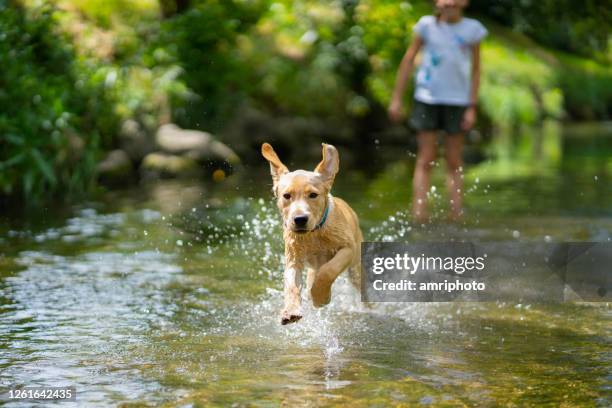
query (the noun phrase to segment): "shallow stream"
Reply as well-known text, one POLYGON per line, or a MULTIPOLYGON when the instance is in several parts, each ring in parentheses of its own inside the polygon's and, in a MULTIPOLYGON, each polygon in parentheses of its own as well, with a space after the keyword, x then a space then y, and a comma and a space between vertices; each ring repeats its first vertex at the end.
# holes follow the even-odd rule
MULTIPOLYGON (((364 308, 345 279, 335 284, 332 304, 320 310, 306 307, 305 316, 297 325, 280 326, 278 315, 282 299, 282 246, 279 216, 271 198, 269 177, 263 162, 259 169, 240 171, 222 183, 162 181, 126 191, 111 191, 90 202, 59 208, 9 212, 0 217, 0 386, 75 384, 78 401, 57 406, 333 406, 554 406, 575 407, 612 405, 611 310, 609 304, 405 303, 364 308)), ((407 215, 412 157, 402 149, 378 150, 378 170, 343 169, 334 190, 358 211, 366 240, 406 241, 425 240, 611 241, 612 237, 612 133, 609 126, 592 133, 588 130, 545 138, 543 153, 517 143, 510 150, 515 165, 499 160, 469 167, 466 176, 466 221, 459 225, 446 223, 442 171, 437 171, 431 196, 436 222, 424 228, 412 225, 407 215)), ((11 407, 33 405, 10 402, 11 407)))

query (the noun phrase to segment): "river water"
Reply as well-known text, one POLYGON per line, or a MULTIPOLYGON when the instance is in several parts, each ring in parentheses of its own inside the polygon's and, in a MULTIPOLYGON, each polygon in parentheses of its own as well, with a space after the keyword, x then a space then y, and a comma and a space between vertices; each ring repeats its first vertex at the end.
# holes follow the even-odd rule
MULTIPOLYGON (((279 217, 271 197, 269 180, 264 163, 258 169, 243 169, 221 183, 161 181, 128 190, 114 190, 77 205, 3 213, 0 223, 0 388, 12 385, 77 385, 77 402, 56 403, 60 406, 157 406, 180 407, 217 406, 479 406, 611 406, 611 310, 609 304, 420 303, 388 304, 365 308, 344 278, 335 284, 332 303, 321 310, 305 306, 305 316, 298 324, 280 326, 278 316, 282 301, 282 244, 279 217)), ((360 216, 366 240, 402 241, 437 240, 498 241, 610 241, 612 237, 612 133, 607 126, 566 133, 544 132, 540 147, 534 146, 532 134, 499 146, 489 154, 497 159, 470 166, 466 173, 466 221, 460 225, 446 223, 442 168, 436 170, 431 198, 436 221, 425 228, 412 225, 408 217, 409 183, 414 158, 402 148, 379 149, 374 169, 342 169, 333 193, 348 200, 360 216)), ((6 407, 31 406, 37 403, 7 402, 6 407)))

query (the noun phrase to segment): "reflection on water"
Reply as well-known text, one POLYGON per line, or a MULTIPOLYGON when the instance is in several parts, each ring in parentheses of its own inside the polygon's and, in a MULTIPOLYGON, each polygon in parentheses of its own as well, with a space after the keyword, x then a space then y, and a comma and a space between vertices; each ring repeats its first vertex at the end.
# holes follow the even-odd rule
MULTIPOLYGON (((610 406, 610 309, 607 304, 524 305, 520 304, 385 304, 365 308, 344 278, 335 285, 332 304, 319 311, 306 306, 304 319, 294 326, 279 326, 282 250, 279 218, 269 195, 267 173, 231 179, 221 186, 163 182, 132 192, 111 192, 98 201, 76 208, 67 217, 51 211, 36 222, 5 218, 0 227, 0 386, 77 384, 77 406, 112 406, 128 402, 143 406, 268 405, 429 405, 436 406, 497 405, 610 406)), ((345 172, 336 185, 337 195, 347 198, 360 215, 367 240, 605 240, 612 238, 612 196, 606 164, 588 165, 579 151, 592 141, 544 140, 541 146, 575 143, 572 148, 533 174, 504 175, 503 164, 486 162, 469 169, 466 177, 468 217, 464 225, 435 224, 426 228, 412 226, 407 216, 409 162, 391 163, 370 181, 357 172, 345 172), (569 164, 571 150, 582 165, 569 164)), ((443 220, 444 194, 432 191, 432 203, 443 220)))

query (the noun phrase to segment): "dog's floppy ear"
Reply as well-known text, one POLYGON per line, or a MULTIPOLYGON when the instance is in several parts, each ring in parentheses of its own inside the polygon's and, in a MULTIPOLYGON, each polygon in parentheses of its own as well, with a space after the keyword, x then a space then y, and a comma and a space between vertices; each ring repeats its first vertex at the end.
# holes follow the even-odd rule
POLYGON ((263 143, 261 148, 261 152, 264 158, 269 161, 270 165, 270 169, 274 185, 273 189, 276 191, 276 187, 281 176, 289 172, 288 168, 281 162, 271 145, 267 143, 263 143))
POLYGON ((314 171, 322 175, 326 182, 330 187, 333 182, 336 175, 339 169, 339 156, 337 151, 335 147, 331 145, 323 143, 322 146, 322 160, 317 166, 314 171))

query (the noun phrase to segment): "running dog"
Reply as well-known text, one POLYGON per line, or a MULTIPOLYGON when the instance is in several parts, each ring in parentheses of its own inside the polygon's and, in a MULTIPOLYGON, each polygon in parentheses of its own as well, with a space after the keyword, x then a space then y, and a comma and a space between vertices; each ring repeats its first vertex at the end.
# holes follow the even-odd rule
POLYGON ((351 281, 356 288, 360 286, 360 253, 362 238, 358 217, 345 201, 331 195, 330 191, 339 168, 339 156, 335 146, 323 144, 322 160, 313 171, 297 170, 291 172, 280 160, 270 144, 264 143, 261 148, 262 154, 269 163, 273 184, 273 191, 283 219, 283 235, 285 247, 284 294, 284 307, 280 315, 282 326, 302 319, 301 296, 303 270, 307 271, 307 285, 314 307, 322 307, 330 302, 332 284, 342 272, 348 269, 351 281))

